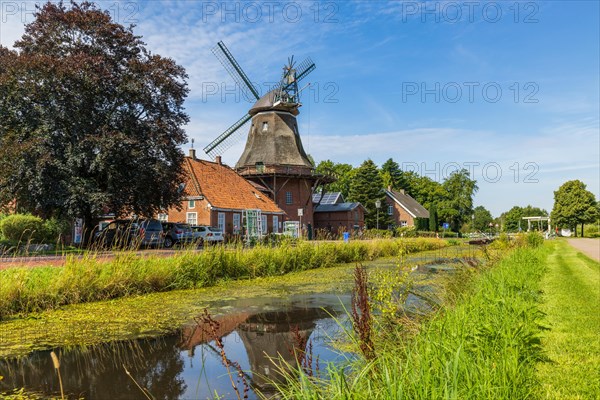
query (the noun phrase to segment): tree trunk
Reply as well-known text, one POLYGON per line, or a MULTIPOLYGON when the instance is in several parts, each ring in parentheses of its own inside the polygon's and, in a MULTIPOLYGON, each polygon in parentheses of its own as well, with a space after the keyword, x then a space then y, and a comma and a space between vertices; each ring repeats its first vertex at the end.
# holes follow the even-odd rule
POLYGON ((577 225, 576 224, 573 230, 574 232, 574 237, 577 237, 577 225))
POLYGON ((581 226, 581 236, 583 239, 584 235, 584 224, 582 221, 581 226))

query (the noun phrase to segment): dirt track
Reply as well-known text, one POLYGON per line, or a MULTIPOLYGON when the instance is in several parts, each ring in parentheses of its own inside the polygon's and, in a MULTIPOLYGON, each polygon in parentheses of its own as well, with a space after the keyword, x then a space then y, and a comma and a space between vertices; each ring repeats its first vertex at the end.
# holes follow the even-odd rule
POLYGON ((596 261, 600 261, 600 239, 584 238, 572 239, 567 239, 568 243, 575 248, 588 256, 596 261))

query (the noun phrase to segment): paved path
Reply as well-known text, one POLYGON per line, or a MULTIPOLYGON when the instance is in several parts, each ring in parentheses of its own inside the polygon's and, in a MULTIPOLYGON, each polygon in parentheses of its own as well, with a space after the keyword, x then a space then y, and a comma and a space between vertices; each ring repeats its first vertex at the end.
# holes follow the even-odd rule
POLYGON ((580 251, 596 261, 600 261, 600 239, 586 238, 575 238, 571 239, 567 239, 568 243, 580 251))

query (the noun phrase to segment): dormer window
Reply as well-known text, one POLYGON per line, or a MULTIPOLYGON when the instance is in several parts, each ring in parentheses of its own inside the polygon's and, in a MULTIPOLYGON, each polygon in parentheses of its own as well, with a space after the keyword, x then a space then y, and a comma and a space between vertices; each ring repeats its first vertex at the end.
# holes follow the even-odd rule
POLYGON ((267 132, 268 130, 268 122, 263 122, 262 128, 262 132, 267 132))

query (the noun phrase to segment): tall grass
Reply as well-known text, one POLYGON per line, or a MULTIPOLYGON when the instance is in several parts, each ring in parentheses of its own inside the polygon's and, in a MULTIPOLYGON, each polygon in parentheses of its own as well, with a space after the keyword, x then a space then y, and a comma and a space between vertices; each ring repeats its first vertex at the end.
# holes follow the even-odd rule
POLYGON ((102 260, 93 252, 81 258, 69 257, 62 268, 49 267, 33 268, 13 268, 0 271, 0 320, 12 314, 22 314, 56 308, 63 305, 102 300, 154 292, 210 286, 221 280, 279 275, 290 272, 322 267, 330 267, 336 264, 359 261, 387 256, 397 256, 419 251, 439 249, 448 245, 447 241, 431 239, 406 239, 402 240, 378 240, 366 242, 336 243, 317 243, 301 242, 295 246, 284 244, 276 248, 260 247, 249 249, 238 247, 233 249, 220 246, 211 247, 202 252, 183 252, 170 258, 143 257, 131 252, 120 252, 110 261, 102 260))
POLYGON ((287 386, 279 386, 283 398, 386 399, 530 399, 538 386, 535 376, 536 362, 543 358, 540 339, 542 314, 537 307, 540 297, 539 285, 547 252, 546 248, 522 248, 516 250, 496 265, 466 279, 463 273, 453 278, 462 280, 462 284, 453 283, 452 287, 462 287, 451 305, 422 324, 419 331, 408 336, 401 326, 396 326, 395 331, 382 334, 375 340, 377 358, 371 360, 359 359, 343 366, 329 365, 329 378, 318 379, 302 376, 300 380, 290 377, 287 386))

